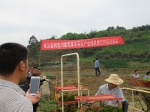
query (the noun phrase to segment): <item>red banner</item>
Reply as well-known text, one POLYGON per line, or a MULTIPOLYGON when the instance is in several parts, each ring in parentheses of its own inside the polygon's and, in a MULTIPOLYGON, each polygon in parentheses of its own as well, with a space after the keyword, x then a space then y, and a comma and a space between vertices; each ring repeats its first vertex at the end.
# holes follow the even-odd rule
POLYGON ((72 40, 41 40, 41 45, 40 50, 54 50, 69 49, 85 48, 99 47, 108 46, 123 44, 124 44, 124 40, 123 40, 122 36, 114 36, 112 37, 103 37, 88 39, 72 40))

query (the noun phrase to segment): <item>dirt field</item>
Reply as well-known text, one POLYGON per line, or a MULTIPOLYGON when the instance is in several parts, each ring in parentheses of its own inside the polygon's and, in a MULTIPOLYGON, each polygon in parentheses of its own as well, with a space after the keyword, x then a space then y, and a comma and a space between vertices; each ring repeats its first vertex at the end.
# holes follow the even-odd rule
MULTIPOLYGON (((97 77, 96 78, 94 69, 89 69, 85 70, 80 70, 80 83, 83 85, 88 87, 90 91, 90 95, 94 95, 97 91, 99 87, 99 86, 106 83, 104 80, 109 77, 109 76, 111 73, 115 73, 119 75, 124 81, 124 83, 119 87, 132 87, 124 80, 129 77, 130 73, 132 72, 131 70, 123 69, 102 69, 102 75, 99 77, 97 77)), ((62 84, 61 83, 61 71, 59 70, 44 70, 43 72, 43 76, 50 76, 53 81, 52 82, 49 87, 47 84, 42 87, 44 92, 43 95, 47 94, 48 95, 50 93, 50 98, 53 99, 54 99, 54 87, 56 82, 55 77, 55 76, 58 71, 58 85, 62 84), (49 89, 50 87, 50 92, 48 92, 49 91, 48 87, 49 89)), ((63 71, 64 77, 64 85, 77 85, 77 71, 75 70, 68 69, 63 71)), ((137 96, 135 99, 135 107, 140 109, 142 108, 141 105, 146 109, 145 105, 140 96, 137 96)), ((131 91, 123 91, 125 97, 131 106, 133 104, 132 101, 131 96, 131 91)), ((141 77, 142 78, 145 74, 147 70, 144 69, 142 70, 143 69, 139 70, 139 73, 141 77)), ((87 91, 82 92, 85 94, 87 94, 87 91)), ((130 109, 128 112, 132 112, 130 109)), ((134 73, 134 70, 133 71, 134 73)))

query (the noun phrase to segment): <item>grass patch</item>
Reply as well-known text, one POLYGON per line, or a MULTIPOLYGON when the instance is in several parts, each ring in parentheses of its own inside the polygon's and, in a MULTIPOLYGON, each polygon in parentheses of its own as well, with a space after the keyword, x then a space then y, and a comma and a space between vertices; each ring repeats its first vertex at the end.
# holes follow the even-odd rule
POLYGON ((39 102, 39 105, 40 111, 45 112, 55 112, 53 111, 57 110, 57 102, 53 100, 50 100, 45 98, 41 98, 39 102))
POLYGON ((101 60, 100 64, 101 62, 102 64, 105 68, 127 68, 128 66, 128 64, 126 60, 101 60))
POLYGON ((55 75, 47 74, 42 75, 46 77, 46 79, 55 79, 55 75))
POLYGON ((80 61, 83 62, 94 62, 95 60, 95 58, 93 57, 88 57, 84 58, 80 57, 80 61))

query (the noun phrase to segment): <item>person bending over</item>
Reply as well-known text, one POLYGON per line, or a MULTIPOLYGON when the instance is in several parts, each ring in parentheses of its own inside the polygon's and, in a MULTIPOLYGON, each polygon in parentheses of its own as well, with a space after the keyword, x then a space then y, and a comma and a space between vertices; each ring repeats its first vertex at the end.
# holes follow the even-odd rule
POLYGON ((116 74, 112 74, 109 76, 110 77, 104 80, 108 83, 106 84, 105 84, 99 87, 99 88, 96 94, 94 95, 96 96, 102 94, 106 95, 107 94, 112 94, 116 97, 114 98, 122 98, 122 100, 105 101, 104 100, 104 105, 110 105, 108 106, 118 107, 122 108, 123 112, 127 112, 128 108, 128 105, 127 100, 126 102, 122 91, 119 86, 119 85, 123 83, 123 80, 116 74))

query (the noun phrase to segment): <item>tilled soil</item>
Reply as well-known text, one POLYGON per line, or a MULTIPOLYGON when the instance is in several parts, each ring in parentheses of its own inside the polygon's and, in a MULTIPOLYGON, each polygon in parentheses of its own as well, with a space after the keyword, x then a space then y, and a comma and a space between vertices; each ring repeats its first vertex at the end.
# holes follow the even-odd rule
MULTIPOLYGON (((95 72, 94 69, 89 69, 87 70, 80 70, 80 84, 81 84, 88 87, 90 91, 90 95, 94 95, 97 91, 100 85, 105 84, 105 79, 108 78, 111 73, 115 73, 119 75, 124 81, 124 83, 119 87, 129 87, 127 88, 133 87, 127 83, 125 79, 129 77, 129 71, 116 71, 102 70, 102 73, 100 77, 95 76, 95 72)), ((61 86, 61 71, 50 71, 46 70, 48 71, 43 71, 43 76, 46 75, 50 75, 52 77, 52 81, 49 86, 48 83, 44 84, 42 87, 42 95, 49 96, 51 97, 49 98, 53 100, 55 95, 55 91, 54 87, 56 83, 55 77, 57 72, 58 72, 58 80, 57 85, 61 86)), ((77 79, 77 71, 67 70, 63 72, 64 85, 76 85, 78 84, 77 79)), ((135 107, 141 109, 142 109, 142 107, 146 109, 146 107, 140 96, 137 96, 135 99, 135 107), (142 104, 142 106, 140 105, 142 104)), ((131 91, 123 90, 125 97, 131 106, 132 104, 133 106, 132 97, 131 91)), ((84 92, 82 93, 87 95, 87 91, 82 91, 84 92)), ((128 112, 132 112, 131 108, 128 112)), ((143 75, 145 74, 140 74, 143 75)), ((70 94, 72 93, 71 91, 70 94)), ((135 110, 134 112, 136 112, 135 110)))

